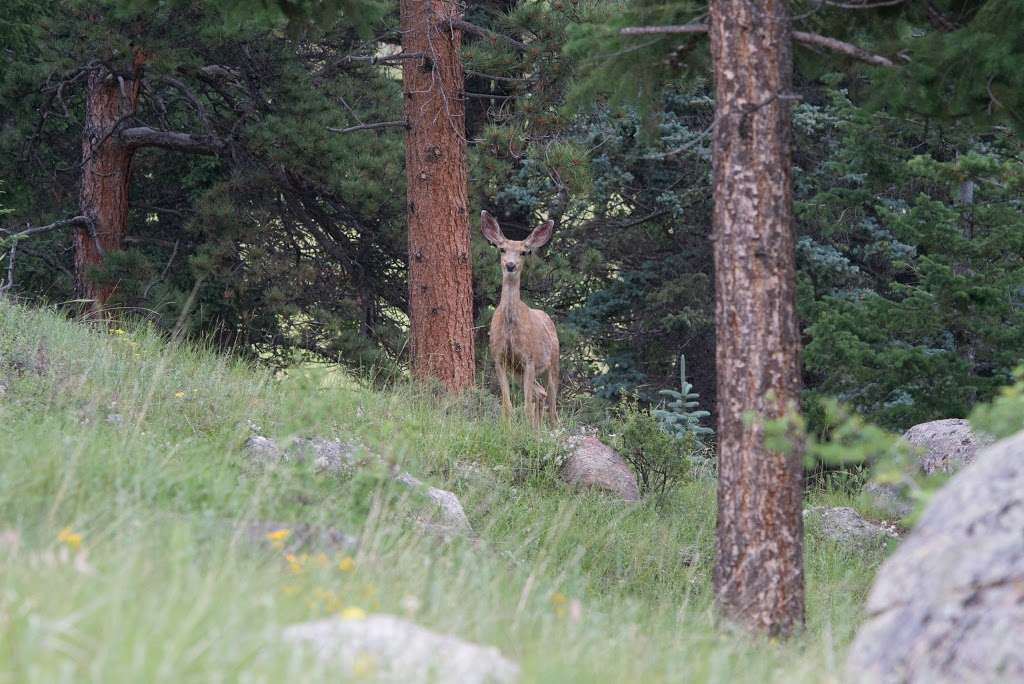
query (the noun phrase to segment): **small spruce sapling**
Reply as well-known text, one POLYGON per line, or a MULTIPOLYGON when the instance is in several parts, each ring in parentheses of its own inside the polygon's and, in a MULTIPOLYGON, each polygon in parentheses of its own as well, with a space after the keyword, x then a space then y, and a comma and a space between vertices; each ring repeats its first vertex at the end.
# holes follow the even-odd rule
POLYGON ((696 409, 699 405, 699 394, 692 392, 693 385, 685 380, 685 355, 680 354, 680 391, 664 389, 658 393, 671 399, 663 409, 655 409, 651 412, 664 430, 678 439, 684 439, 692 437, 696 443, 702 444, 701 436, 709 436, 715 434, 712 429, 700 424, 701 419, 711 416, 708 411, 696 409))

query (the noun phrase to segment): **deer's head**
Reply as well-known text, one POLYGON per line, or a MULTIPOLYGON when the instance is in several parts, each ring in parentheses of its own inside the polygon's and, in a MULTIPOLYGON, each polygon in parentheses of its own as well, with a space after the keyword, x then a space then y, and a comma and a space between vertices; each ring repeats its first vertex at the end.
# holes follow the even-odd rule
POLYGON ((481 230, 485 238, 500 251, 500 260, 503 278, 517 278, 521 272, 523 263, 526 257, 549 241, 552 235, 554 222, 549 220, 536 227, 526 239, 521 241, 508 240, 503 234, 497 220, 486 211, 481 211, 481 230))

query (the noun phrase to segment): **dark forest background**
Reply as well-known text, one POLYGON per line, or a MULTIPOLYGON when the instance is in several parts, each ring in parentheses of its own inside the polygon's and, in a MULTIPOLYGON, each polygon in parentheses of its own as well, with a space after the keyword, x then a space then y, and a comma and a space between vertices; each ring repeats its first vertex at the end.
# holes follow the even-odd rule
MULTIPOLYGON (((109 305, 168 332, 177 331, 267 363, 330 362, 379 381, 405 373, 408 334, 402 127, 366 125, 402 121, 397 8, 372 2, 343 4, 327 22, 304 2, 99 2, 7 0, 0 22, 0 224, 8 234, 75 215, 81 166, 84 73, 91 66, 145 53, 145 80, 131 125, 217 137, 227 144, 216 156, 155 148, 139 150, 132 163, 127 249, 107 257, 95 277, 113 288, 109 305)), ((836 396, 882 426, 901 428, 933 418, 960 417, 1008 383, 1024 352, 1024 70, 1024 8, 1009 0, 876 3, 793 2, 794 26, 855 41, 894 60, 887 68, 801 47, 795 52, 794 161, 799 304, 806 408, 814 416, 815 397, 836 396)), ((713 407, 715 385, 709 128, 714 118, 706 37, 698 35, 621 36, 622 25, 687 23, 700 5, 558 1, 549 3, 479 2, 466 6, 465 19, 487 30, 464 40, 472 216, 484 207, 499 217, 509 238, 519 239, 547 216, 556 221, 554 239, 524 275, 524 297, 552 315, 560 329, 566 390, 592 407, 630 393, 655 402, 661 389, 678 388, 680 355, 703 405, 713 407)), ((34 302, 75 306, 71 232, 55 228, 18 241, 15 268, 0 262, 6 294, 34 302)), ((495 258, 474 224, 474 306, 480 355, 501 284, 495 258)))

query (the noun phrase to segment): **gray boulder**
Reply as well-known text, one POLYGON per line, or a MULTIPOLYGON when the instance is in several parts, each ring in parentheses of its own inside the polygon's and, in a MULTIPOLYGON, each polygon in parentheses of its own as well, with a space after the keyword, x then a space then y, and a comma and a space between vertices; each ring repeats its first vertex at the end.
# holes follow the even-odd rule
POLYGON ((595 489, 610 493, 626 501, 638 501, 640 497, 639 490, 634 472, 621 456, 613 449, 604 444, 594 436, 580 435, 569 439, 567 445, 569 452, 561 468, 561 477, 567 483, 581 489, 595 489))
POLYGON ((993 440, 986 436, 976 434, 965 419, 946 419, 927 422, 913 426, 903 434, 903 438, 920 452, 917 469, 926 474, 932 474, 938 472, 955 473, 976 460, 978 450, 991 445, 993 440))
POLYGON ((1024 431, 985 450, 979 459, 956 475, 934 496, 914 530, 880 569, 866 605, 867 619, 860 629, 847 659, 847 676, 852 682, 875 683, 997 682, 1024 681, 1024 431))
POLYGON ((452 636, 431 631, 406 620, 384 614, 373 614, 361 619, 348 620, 335 618, 294 625, 284 629, 283 638, 287 643, 310 646, 323 661, 338 663, 349 672, 361 668, 376 681, 388 681, 412 683, 429 682, 460 684, 502 684, 516 681, 519 671, 517 664, 505 658, 497 648, 478 645, 452 636))
POLYGON ((425 512, 417 517, 417 523, 425 529, 438 534, 446 539, 450 539, 459 536, 473 536, 473 531, 471 525, 457 496, 452 492, 428 486, 405 471, 393 478, 398 482, 418 491, 422 491, 430 499, 434 506, 434 510, 425 512))
MULTIPOLYGON (((955 473, 976 460, 978 451, 992 444, 993 440, 989 436, 976 434, 965 419, 942 419, 919 424, 912 427, 903 434, 903 438, 915 451, 914 471, 926 475, 942 472, 949 474, 955 473)), ((869 483, 864 489, 876 507, 894 516, 905 517, 915 509, 907 485, 884 483, 869 483)))
POLYGON ((811 507, 803 511, 805 521, 817 526, 823 536, 839 543, 852 546, 869 546, 882 545, 886 540, 897 537, 895 530, 869 522, 859 515, 854 509, 847 507, 811 507))
POLYGON ((285 458, 284 452, 280 449, 274 440, 258 435, 253 435, 246 442, 244 448, 245 455, 250 462, 260 466, 274 465, 283 461, 285 458))
POLYGON ((357 449, 354 445, 334 440, 323 439, 318 437, 308 438, 296 438, 291 441, 286 449, 281 449, 274 440, 262 436, 256 435, 249 438, 245 445, 245 451, 251 462, 260 466, 267 466, 290 462, 301 463, 312 463, 319 472, 337 473, 353 468, 356 464, 357 449))
POLYGON ((915 508, 905 485, 887 483, 869 482, 864 486, 863 490, 870 498, 875 507, 893 517, 903 518, 911 514, 915 508))
MULTIPOLYGON (((375 455, 367 455, 357 458, 358 448, 351 444, 317 437, 293 439, 287 449, 281 449, 274 440, 257 435, 249 438, 244 448, 250 462, 261 467, 271 466, 284 463, 313 463, 318 472, 330 474, 349 472, 360 466, 373 464, 384 465, 383 459, 375 455)), ((431 507, 416 516, 416 522, 422 528, 449 540, 458 536, 473 536, 473 530, 457 496, 449 491, 429 486, 407 472, 389 469, 392 479, 412 489, 423 492, 431 503, 431 507)))

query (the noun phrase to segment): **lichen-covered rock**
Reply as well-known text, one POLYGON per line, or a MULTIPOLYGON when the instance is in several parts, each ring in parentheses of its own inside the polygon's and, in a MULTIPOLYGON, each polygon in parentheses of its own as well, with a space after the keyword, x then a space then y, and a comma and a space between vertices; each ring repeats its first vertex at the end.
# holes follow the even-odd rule
POLYGON ((817 526, 825 537, 842 544, 853 546, 880 545, 887 540, 897 536, 894 530, 867 521, 853 509, 848 507, 811 507, 803 511, 805 520, 817 526))
POLYGON ((300 462, 312 461, 318 471, 337 473, 355 466, 357 449, 354 445, 338 441, 315 437, 313 438, 298 438, 292 441, 287 452, 296 460, 300 462))
POLYGON ((333 618, 290 626, 282 633, 285 642, 310 646, 323 660, 338 663, 347 670, 361 669, 363 677, 370 673, 375 681, 389 681, 410 683, 433 682, 440 684, 506 684, 516 680, 519 672, 518 664, 504 657, 497 648, 483 646, 423 628, 411 622, 387 614, 373 614, 361 619, 348 620, 333 618))
POLYGON ((975 461, 978 450, 990 445, 993 440, 983 435, 979 436, 972 429, 967 421, 962 419, 942 419, 915 425, 904 433, 903 438, 920 452, 918 463, 919 470, 927 475, 939 472, 954 473, 975 461))
POLYGON ((263 466, 272 465, 279 463, 284 459, 284 454, 274 440, 258 435, 253 435, 246 442, 244 448, 245 454, 249 461, 257 465, 263 466))
POLYGON ((309 438, 294 438, 284 450, 274 440, 258 435, 254 435, 248 439, 245 445, 245 452, 251 462, 260 466, 267 466, 290 462, 301 463, 313 463, 319 472, 338 473, 355 466, 357 449, 354 445, 334 440, 329 440, 317 437, 309 438))
MULTIPOLYGON (((928 475, 941 472, 953 474, 976 460, 978 451, 990 445, 993 441, 990 437, 976 434, 965 419, 942 419, 919 424, 912 427, 904 433, 903 438, 915 451, 914 471, 928 475)), ((914 505, 906 485, 886 483, 869 483, 864 489, 876 507, 896 517, 905 517, 913 511, 914 505)))
POLYGON ((889 515, 900 518, 904 518, 913 512, 914 506, 905 485, 887 483, 869 482, 863 487, 871 502, 875 507, 889 515))
POLYGON ((848 657, 847 674, 850 681, 869 683, 915 683, 1024 681, 1024 432, 985 449, 976 461, 956 475, 934 497, 914 530, 880 569, 866 605, 868 618, 859 631, 848 657))
POLYGON ((396 481, 416 490, 423 491, 436 507, 435 511, 428 511, 417 517, 417 522, 423 527, 448 539, 458 536, 472 536, 473 532, 471 525, 457 496, 452 492, 428 486, 408 473, 402 472, 395 477, 396 481))
POLYGON ((622 457, 613 449, 604 444, 594 436, 581 435, 571 438, 567 443, 569 453, 562 466, 561 477, 567 483, 581 489, 595 489, 611 493, 626 501, 638 501, 640 496, 635 474, 622 457))
MULTIPOLYGON (((373 454, 357 457, 358 450, 355 446, 347 443, 315 437, 311 438, 297 438, 291 441, 287 449, 281 449, 274 440, 260 436, 252 436, 245 443, 245 452, 251 463, 264 467, 284 463, 313 463, 318 472, 331 474, 351 471, 359 466, 375 464, 384 465, 383 459, 373 454)), ((424 529, 448 540, 458 536, 473 536, 471 525, 457 496, 452 492, 427 485, 407 472, 391 469, 390 476, 397 482, 423 493, 432 504, 416 516, 416 522, 424 529)))

